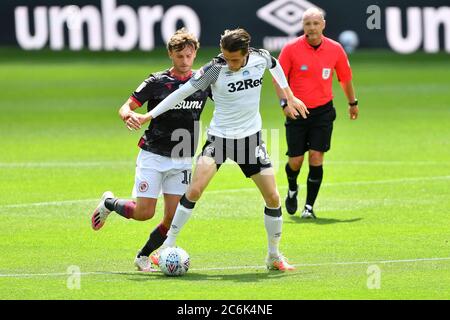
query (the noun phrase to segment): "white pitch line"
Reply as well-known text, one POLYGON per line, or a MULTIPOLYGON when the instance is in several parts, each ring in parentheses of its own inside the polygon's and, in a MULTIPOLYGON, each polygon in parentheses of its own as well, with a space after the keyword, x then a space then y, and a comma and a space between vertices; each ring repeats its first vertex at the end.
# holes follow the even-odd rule
POLYGON ((362 181, 351 181, 345 182, 327 183, 322 184, 325 186, 334 186, 351 185, 380 184, 399 183, 403 183, 427 181, 442 180, 446 180, 450 179, 450 176, 434 176, 430 177, 419 177, 411 178, 389 179, 384 180, 362 181))
MULTIPOLYGON (((446 180, 450 179, 450 176, 435 176, 433 177, 427 177, 407 178, 384 180, 362 181, 352 181, 344 182, 328 183, 324 183, 323 186, 328 187, 341 186, 364 185, 380 184, 399 183, 405 183, 427 181, 442 180, 446 180)), ((0 206, 0 209, 19 208, 31 207, 36 206, 57 206, 66 205, 89 202, 94 202, 99 200, 97 199, 81 199, 77 200, 69 200, 59 201, 41 202, 31 203, 17 204, 13 204, 0 206)), ((206 194, 219 194, 234 193, 252 191, 257 190, 253 187, 254 188, 243 188, 229 189, 217 190, 205 191, 206 194)), ((282 185, 278 187, 287 187, 282 185)))
MULTIPOLYGON (((450 179, 450 176, 434 176, 432 177, 424 177, 410 178, 392 179, 384 180, 362 181, 351 181, 343 182, 327 183, 323 183, 322 186, 328 187, 352 185, 366 185, 379 184, 400 183, 419 182, 423 181, 446 180, 450 179)), ((215 194, 220 193, 232 193, 244 191, 257 190, 254 188, 238 188, 236 189, 230 189, 218 190, 206 191, 205 193, 215 194)), ((277 187, 287 187, 284 185, 280 185, 277 187)))
MULTIPOLYGON (((122 160, 112 160, 110 161, 65 161, 57 162, 59 161, 39 162, 0 162, 0 168, 46 168, 51 167, 55 168, 60 167, 91 167, 114 166, 135 166, 135 160, 126 161, 122 160)), ((416 161, 378 160, 329 160, 324 162, 325 164, 338 165, 449 165, 450 161, 416 161)), ((231 165, 233 162, 229 162, 231 165)))
MULTIPOLYGON (((414 259, 392 260, 366 261, 335 262, 323 263, 299 264, 294 264, 295 267, 311 267, 330 266, 353 265, 391 264, 398 263, 408 263, 427 262, 450 261, 450 257, 443 257, 441 258, 420 258, 414 259)), ((133 274, 144 274, 143 272, 132 270, 127 271, 99 271, 91 272, 69 273, 60 272, 56 273, 39 273, 17 274, 0 274, 0 278, 21 278, 44 277, 48 277, 71 276, 75 275, 86 276, 90 275, 133 274)), ((266 266, 257 265, 259 266, 239 266, 204 268, 192 268, 191 271, 222 271, 233 270, 256 269, 266 269, 266 266)))
POLYGON ((342 160, 331 160, 327 161, 325 160, 324 164, 341 165, 446 165, 450 164, 450 161, 401 161, 391 160, 393 161, 385 160, 386 161, 380 160, 348 160, 350 161, 342 160))
POLYGON ((75 204, 82 203, 87 203, 97 201, 100 199, 82 199, 80 200, 70 200, 62 201, 42 202, 31 203, 19 204, 15 204, 0 206, 0 209, 17 208, 33 207, 35 206, 39 207, 40 206, 59 206, 75 204))
POLYGON ((85 162, 58 162, 12 162, 10 163, 6 162, 0 163, 0 168, 47 168, 52 167, 50 168, 67 167, 92 167, 115 166, 134 166, 136 162, 132 161, 107 161, 85 162))

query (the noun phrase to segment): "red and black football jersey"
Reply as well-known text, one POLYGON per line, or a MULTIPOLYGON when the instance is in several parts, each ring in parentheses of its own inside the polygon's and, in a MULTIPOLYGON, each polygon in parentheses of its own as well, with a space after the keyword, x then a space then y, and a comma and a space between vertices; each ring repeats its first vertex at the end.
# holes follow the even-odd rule
MULTIPOLYGON (((207 99, 211 94, 210 87, 204 91, 199 90, 172 109, 152 120, 140 140, 138 146, 144 150, 160 155, 170 157, 193 157, 197 148, 199 133, 199 120, 207 99)), ((178 78, 171 74, 170 70, 166 70, 161 72, 151 74, 133 93, 130 98, 141 106, 147 101, 147 109, 149 112, 171 93, 176 90, 190 79, 192 75, 182 79, 178 78)))

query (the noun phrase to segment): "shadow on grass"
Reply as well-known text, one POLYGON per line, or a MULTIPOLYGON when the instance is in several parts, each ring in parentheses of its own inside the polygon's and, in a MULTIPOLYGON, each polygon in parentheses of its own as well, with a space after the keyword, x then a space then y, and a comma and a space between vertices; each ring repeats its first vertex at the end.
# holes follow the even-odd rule
POLYGON ((304 219, 299 216, 289 216, 289 219, 284 219, 283 223, 295 223, 312 224, 325 225, 329 224, 344 223, 351 223, 356 222, 362 220, 362 218, 344 219, 321 218, 319 217, 315 219, 304 219))
MULTIPOLYGON (((242 283, 254 283, 274 279, 285 278, 300 275, 299 271, 284 272, 276 271, 266 271, 264 268, 259 271, 250 271, 246 273, 224 274, 211 273, 213 272, 223 272, 226 270, 213 270, 208 273, 202 273, 202 271, 193 270, 181 277, 171 277, 165 276, 162 272, 144 273, 113 273, 116 275, 127 276, 129 280, 139 282, 160 280, 193 281, 228 281, 242 283)), ((306 272, 302 271, 302 275, 306 272)))

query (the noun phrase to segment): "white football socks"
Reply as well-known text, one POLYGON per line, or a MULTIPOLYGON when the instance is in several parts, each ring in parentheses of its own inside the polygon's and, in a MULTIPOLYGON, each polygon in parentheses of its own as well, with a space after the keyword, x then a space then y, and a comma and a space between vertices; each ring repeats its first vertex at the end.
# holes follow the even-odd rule
POLYGON ((176 210, 171 226, 167 234, 167 238, 164 242, 162 246, 163 247, 173 247, 175 246, 176 238, 181 230, 192 214, 193 209, 189 209, 185 207, 180 203, 179 203, 176 210))
MULTIPOLYGON (((279 244, 281 239, 282 227, 282 216, 278 217, 275 217, 264 214, 264 222, 267 234, 268 240, 268 248, 269 256, 273 257, 277 257, 280 255, 279 250, 279 244)), ((277 209, 279 208, 274 208, 277 209)))

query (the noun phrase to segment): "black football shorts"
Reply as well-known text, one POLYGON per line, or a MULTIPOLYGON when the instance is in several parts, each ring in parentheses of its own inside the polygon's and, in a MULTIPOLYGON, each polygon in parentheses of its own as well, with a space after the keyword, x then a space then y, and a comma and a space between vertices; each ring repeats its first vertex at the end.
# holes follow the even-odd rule
POLYGON ((295 157, 304 155, 304 153, 310 150, 325 152, 329 150, 331 146, 331 138, 333 127, 333 123, 336 118, 336 112, 332 101, 331 101, 324 105, 313 109, 308 109, 310 113, 307 117, 307 119, 299 118, 295 120, 287 118, 285 124, 288 150, 286 154, 290 157, 295 157))
POLYGON ((201 156, 206 156, 214 159, 218 170, 227 158, 235 161, 240 167, 245 176, 248 178, 255 174, 260 173, 263 169, 272 167, 270 159, 267 152, 266 146, 261 137, 261 132, 257 133, 241 139, 228 139, 210 135, 209 134, 206 142, 203 146, 201 156))

